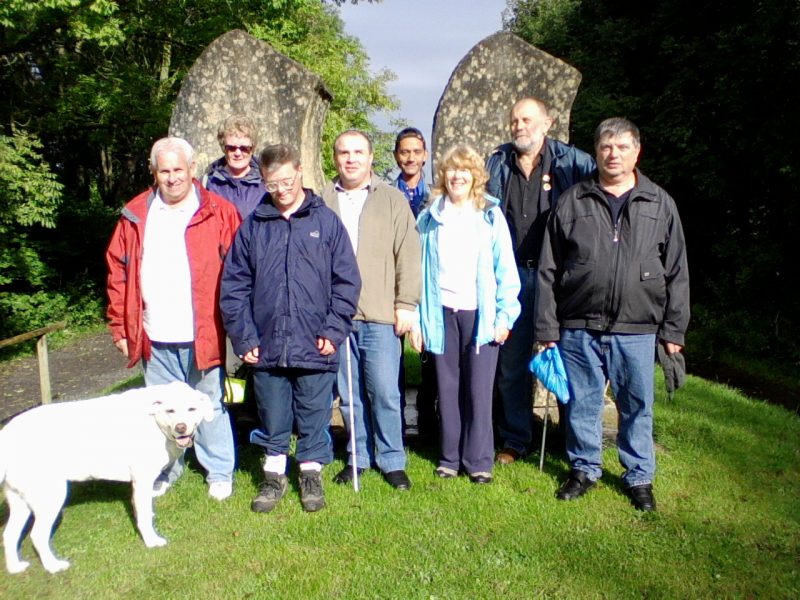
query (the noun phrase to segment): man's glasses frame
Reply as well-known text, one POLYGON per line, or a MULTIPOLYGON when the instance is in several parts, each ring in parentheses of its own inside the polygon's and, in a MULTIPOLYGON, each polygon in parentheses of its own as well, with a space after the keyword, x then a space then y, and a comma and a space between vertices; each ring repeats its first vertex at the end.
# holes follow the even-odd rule
POLYGON ((278 181, 264 182, 264 187, 268 192, 273 193, 280 189, 287 190, 291 189, 300 173, 298 170, 293 178, 280 180, 278 181))

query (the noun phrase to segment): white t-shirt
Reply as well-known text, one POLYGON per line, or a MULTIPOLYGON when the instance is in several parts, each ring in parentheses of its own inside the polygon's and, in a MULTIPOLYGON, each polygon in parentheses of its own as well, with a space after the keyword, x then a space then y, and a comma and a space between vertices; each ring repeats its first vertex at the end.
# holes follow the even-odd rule
POLYGON ((340 214, 341 219, 349 236, 353 248, 354 254, 357 254, 358 246, 359 227, 360 217, 369 192, 369 186, 356 190, 348 191, 336 184, 335 189, 338 195, 340 214))
POLYGON ((441 214, 442 223, 438 235, 439 277, 442 305, 453 309, 464 310, 473 310, 477 309, 478 228, 482 214, 471 201, 461 206, 456 206, 446 199, 441 214))
POLYGON ((190 342, 194 340, 194 320, 192 302, 191 276, 185 238, 188 224, 200 205, 193 186, 191 196, 177 208, 171 208, 163 202, 158 193, 149 208, 145 226, 141 272, 141 291, 144 303, 143 325, 148 337, 154 342, 190 342))

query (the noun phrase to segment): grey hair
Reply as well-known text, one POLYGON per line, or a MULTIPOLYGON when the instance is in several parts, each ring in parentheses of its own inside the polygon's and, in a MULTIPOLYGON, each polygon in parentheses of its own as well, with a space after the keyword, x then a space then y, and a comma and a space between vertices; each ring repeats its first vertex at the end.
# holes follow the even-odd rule
POLYGON ((156 172, 158 167, 157 162, 157 158, 160 153, 167 151, 172 151, 183 154, 187 162, 190 167, 194 162, 194 151, 190 143, 181 137, 166 137, 158 140, 153 144, 150 154, 150 168, 152 172, 156 172))
POLYGON ((594 140, 595 148, 606 136, 616 137, 629 132, 636 147, 640 147, 640 133, 638 128, 634 123, 627 119, 620 117, 613 117, 605 120, 600 123, 596 129, 594 135, 594 140))
POLYGON ((258 146, 258 129, 253 119, 246 115, 240 114, 232 114, 220 123, 217 133, 217 139, 221 149, 224 150, 225 142, 225 137, 241 134, 241 137, 248 137, 254 149, 258 146))

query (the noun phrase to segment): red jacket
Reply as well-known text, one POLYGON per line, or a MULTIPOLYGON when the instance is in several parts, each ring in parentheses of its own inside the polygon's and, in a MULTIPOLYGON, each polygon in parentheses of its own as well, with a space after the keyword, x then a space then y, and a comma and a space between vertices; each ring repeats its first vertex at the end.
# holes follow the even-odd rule
MULTIPOLYGON (((198 369, 204 370, 224 363, 225 349, 225 336, 219 308, 219 287, 224 259, 241 221, 238 211, 231 203, 203 188, 196 179, 194 183, 200 206, 187 227, 185 236, 192 283, 192 302, 194 315, 195 355, 198 369)), ((128 339, 128 367, 133 367, 141 358, 150 359, 150 342, 143 328, 143 304, 140 286, 140 273, 143 250, 142 245, 147 214, 156 190, 150 189, 132 199, 123 209, 121 218, 116 226, 106 253, 108 269, 107 290, 109 301, 107 315, 113 340, 128 339)))

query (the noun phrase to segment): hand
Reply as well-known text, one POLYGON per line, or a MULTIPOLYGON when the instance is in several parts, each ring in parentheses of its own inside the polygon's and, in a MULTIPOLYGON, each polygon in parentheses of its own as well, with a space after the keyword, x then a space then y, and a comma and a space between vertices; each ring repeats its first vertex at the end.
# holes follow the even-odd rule
POLYGON ((409 342, 413 349, 417 352, 422 352, 424 347, 421 331, 417 329, 409 332, 408 336, 409 342))
POLYGON ((670 342, 662 341, 668 355, 682 351, 683 346, 670 342))
POLYGON ((508 327, 495 327, 495 334, 494 338, 494 342, 498 344, 502 346, 507 339, 510 333, 508 327))
POLYGON ((127 358, 129 357, 128 344, 126 338, 122 338, 114 343, 117 349, 127 358))
POLYGON ((259 357, 259 351, 258 347, 255 347, 240 357, 245 363, 250 364, 254 364, 258 363, 259 357))
POLYGON ((316 341, 317 348, 322 356, 327 356, 331 355, 336 352, 336 347, 330 340, 326 338, 318 337, 316 341))
POLYGON ((554 348, 557 346, 557 342, 553 341, 544 341, 540 342, 544 347, 545 349, 549 349, 554 348))
POLYGON ((404 309, 395 309, 394 324, 394 331, 396 336, 400 336, 410 331, 416 323, 416 312, 404 309))

